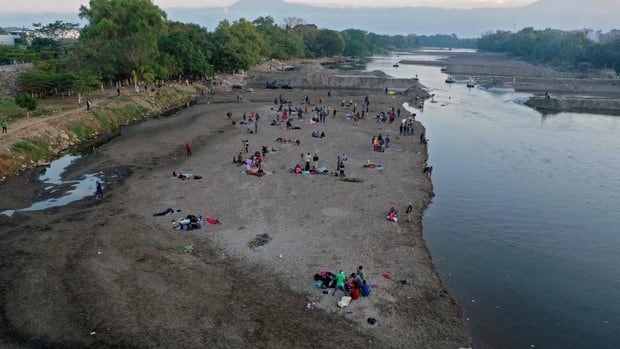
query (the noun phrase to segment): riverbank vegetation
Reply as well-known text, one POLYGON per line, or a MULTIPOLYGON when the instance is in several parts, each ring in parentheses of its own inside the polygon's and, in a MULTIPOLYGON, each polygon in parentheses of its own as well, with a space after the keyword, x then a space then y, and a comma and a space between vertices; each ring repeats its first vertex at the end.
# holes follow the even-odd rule
POLYGON ((538 30, 528 27, 514 33, 509 31, 499 31, 487 34, 478 39, 477 44, 478 51, 507 53, 533 63, 546 63, 554 65, 580 69, 593 68, 606 68, 613 69, 620 74, 620 36, 611 33, 606 35, 598 35, 597 41, 592 40, 585 30, 567 32, 553 29, 538 30))
MULTIPOLYGON (((230 22, 224 19, 212 32, 197 25, 169 21, 165 12, 150 1, 134 0, 91 0, 88 6, 80 6, 79 16, 88 21, 77 41, 59 42, 48 38, 36 37, 28 44, 12 47, 0 47, 0 63, 34 62, 36 70, 22 73, 19 84, 22 91, 41 98, 51 95, 83 94, 104 86, 128 85, 137 88, 139 84, 151 85, 158 81, 185 79, 196 80, 211 77, 217 72, 230 73, 249 69, 265 60, 278 59, 329 57, 342 55, 361 57, 396 49, 414 48, 417 44, 414 36, 391 35, 380 35, 350 28, 341 32, 317 27, 296 17, 286 18, 283 24, 278 25, 272 17, 260 17, 251 22, 245 19, 230 22)), ((57 22, 36 29, 43 34, 57 28, 75 28, 75 24, 57 22)))

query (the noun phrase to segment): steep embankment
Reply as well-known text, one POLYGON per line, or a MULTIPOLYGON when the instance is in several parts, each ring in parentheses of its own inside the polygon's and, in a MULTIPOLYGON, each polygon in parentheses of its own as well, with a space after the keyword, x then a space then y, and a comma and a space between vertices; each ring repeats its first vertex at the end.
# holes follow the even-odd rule
POLYGON ((123 125, 141 120, 185 105, 202 94, 203 90, 201 86, 173 85, 146 92, 123 91, 122 97, 116 96, 116 91, 104 91, 89 96, 92 102, 92 109, 88 112, 84 105, 86 97, 79 106, 72 97, 58 102, 59 110, 51 110, 43 116, 32 117, 9 121, 9 132, 0 136, 0 181, 25 169, 44 164, 69 148, 97 138, 106 133, 112 134, 123 125))

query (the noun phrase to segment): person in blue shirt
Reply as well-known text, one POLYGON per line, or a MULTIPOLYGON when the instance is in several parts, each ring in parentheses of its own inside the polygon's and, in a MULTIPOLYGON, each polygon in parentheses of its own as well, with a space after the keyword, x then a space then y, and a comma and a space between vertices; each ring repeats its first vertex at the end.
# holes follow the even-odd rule
POLYGON ((363 280, 360 292, 363 297, 367 297, 369 296, 371 292, 371 288, 370 287, 367 283, 366 280, 363 280))

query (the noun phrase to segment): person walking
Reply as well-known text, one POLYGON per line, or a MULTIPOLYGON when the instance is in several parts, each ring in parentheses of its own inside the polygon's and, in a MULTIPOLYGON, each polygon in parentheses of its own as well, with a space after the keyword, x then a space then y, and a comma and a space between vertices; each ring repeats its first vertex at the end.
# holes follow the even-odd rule
POLYGON ((5 120, 7 119, 2 119, 2 122, 1 120, 0 124, 2 128, 2 133, 8 133, 7 129, 8 125, 7 121, 5 120))
POLYGON ((187 156, 191 156, 192 155, 191 146, 189 143, 186 143, 185 147, 187 154, 187 156))

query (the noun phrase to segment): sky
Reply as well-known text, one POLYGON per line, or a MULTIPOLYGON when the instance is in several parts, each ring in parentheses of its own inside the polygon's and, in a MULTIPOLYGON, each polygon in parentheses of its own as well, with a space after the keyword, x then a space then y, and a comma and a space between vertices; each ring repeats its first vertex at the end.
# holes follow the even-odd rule
MULTIPOLYGON (((535 2, 535 0, 284 0, 288 2, 302 3, 336 7, 386 7, 423 6, 457 8, 490 7, 511 7, 520 6, 535 2)), ((8 13, 23 12, 33 13, 56 12, 77 12, 82 4, 88 5, 89 0, 55 0, 51 1, 35 0, 21 0, 17 1, 11 1, 11 6, 0 7, 0 12, 8 13)), ((154 3, 163 9, 173 7, 219 7, 228 6, 234 4, 237 0, 153 0, 154 3)))

